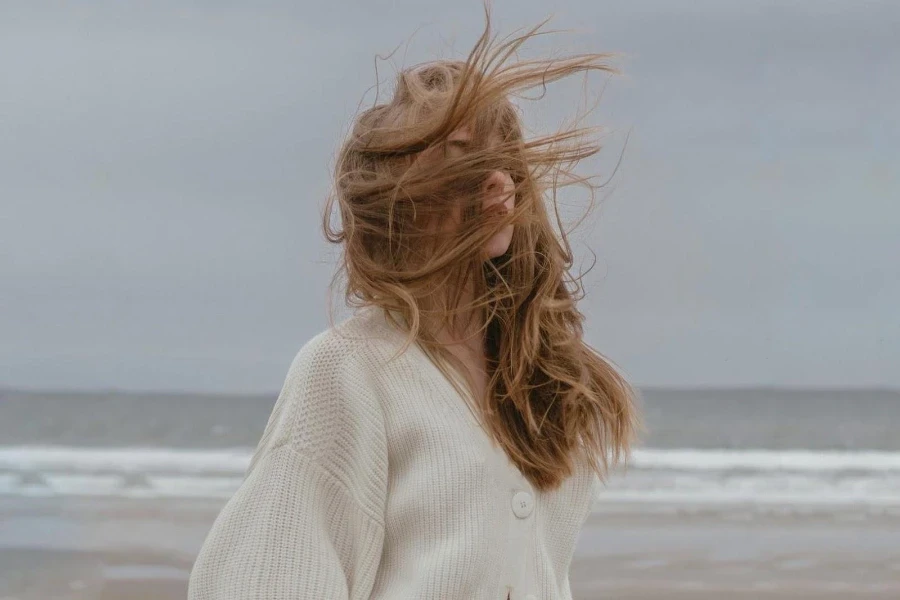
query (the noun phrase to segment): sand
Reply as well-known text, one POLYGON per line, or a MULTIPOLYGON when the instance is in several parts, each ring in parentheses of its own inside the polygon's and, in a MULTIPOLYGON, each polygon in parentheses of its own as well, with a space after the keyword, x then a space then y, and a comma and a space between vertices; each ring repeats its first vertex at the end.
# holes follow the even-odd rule
MULTIPOLYGON (((814 599, 900 598, 900 513, 862 509, 836 512, 776 510, 761 514, 755 510, 675 509, 641 511, 631 507, 612 508, 591 515, 580 536, 569 578, 575 600, 612 599, 630 600, 659 599, 673 600, 814 599)), ((209 501, 72 500, 0 498, 0 600, 132 600, 185 598, 187 578, 194 557, 220 505, 209 501)))

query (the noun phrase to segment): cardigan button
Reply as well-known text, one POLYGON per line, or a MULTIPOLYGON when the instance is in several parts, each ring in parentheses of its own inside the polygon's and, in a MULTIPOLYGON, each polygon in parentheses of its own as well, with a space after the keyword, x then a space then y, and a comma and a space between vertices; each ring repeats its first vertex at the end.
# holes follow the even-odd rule
POLYGON ((512 509, 515 515, 519 518, 527 518, 532 512, 534 503, 533 496, 529 493, 525 491, 519 491, 512 497, 512 509))

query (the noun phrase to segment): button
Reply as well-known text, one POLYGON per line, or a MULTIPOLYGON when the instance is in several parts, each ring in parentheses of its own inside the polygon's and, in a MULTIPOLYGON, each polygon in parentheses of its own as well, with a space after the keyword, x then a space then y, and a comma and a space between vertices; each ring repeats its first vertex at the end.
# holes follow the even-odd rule
POLYGON ((512 497, 512 508, 515 515, 519 518, 525 518, 531 514, 534 504, 533 497, 529 492, 523 491, 519 491, 512 497))

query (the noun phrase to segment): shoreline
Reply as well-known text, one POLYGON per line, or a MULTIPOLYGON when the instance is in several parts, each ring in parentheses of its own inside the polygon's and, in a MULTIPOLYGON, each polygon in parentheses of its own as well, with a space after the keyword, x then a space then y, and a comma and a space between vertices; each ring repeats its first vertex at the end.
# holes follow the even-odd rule
MULTIPOLYGON (((741 600, 900 598, 900 512, 879 513, 857 509, 836 513, 794 507, 764 511, 735 511, 733 507, 641 507, 608 503, 591 513, 581 531, 570 571, 570 582, 574 600, 720 600, 725 597, 741 600)), ((0 598, 22 600, 172 600, 185 598, 190 567, 222 503, 208 500, 139 500, 75 498, 30 498, 0 497, 0 598)))

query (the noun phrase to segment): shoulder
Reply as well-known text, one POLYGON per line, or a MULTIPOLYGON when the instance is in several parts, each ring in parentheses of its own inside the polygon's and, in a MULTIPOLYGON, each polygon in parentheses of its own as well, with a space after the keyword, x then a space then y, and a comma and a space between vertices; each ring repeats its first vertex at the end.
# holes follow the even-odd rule
POLYGON ((396 394, 406 389, 401 382, 411 378, 417 369, 415 352, 403 353, 407 333, 388 321, 379 307, 366 307, 315 335, 302 345, 292 360, 260 444, 270 448, 288 443, 307 454, 322 455, 336 444, 348 444, 363 437, 371 443, 384 444, 385 410, 396 394))
POLYGON ((318 391, 335 386, 355 386, 363 384, 375 384, 378 376, 387 361, 388 355, 401 348, 403 334, 387 322, 377 307, 365 307, 314 335, 299 348, 290 364, 285 382, 285 387, 315 387, 318 391))
POLYGON ((369 339, 368 327, 352 317, 316 334, 301 346, 292 361, 250 466, 251 471, 260 458, 286 446, 291 450, 291 456, 300 457, 324 471, 350 489, 354 487, 353 481, 372 479, 375 488, 381 488, 380 482, 386 481, 387 447, 381 395, 376 384, 376 375, 370 365, 373 341, 369 339))
POLYGON ((343 374, 349 375, 348 370, 357 370, 358 355, 366 351, 369 343, 364 339, 352 340, 345 336, 346 325, 342 323, 319 332, 303 344, 295 354, 288 369, 282 393, 300 388, 314 386, 320 388, 338 384, 343 374))
POLYGON ((278 437, 282 444, 288 435, 296 447, 307 449, 324 447, 323 438, 339 438, 345 431, 353 433, 376 428, 383 430, 384 408, 397 391, 397 379, 406 379, 406 374, 416 370, 417 352, 406 352, 407 332, 390 321, 380 307, 368 306, 357 310, 349 316, 317 333, 301 346, 292 360, 274 408, 267 437, 278 437))
POLYGON ((309 456, 327 456, 335 444, 345 443, 347 437, 377 438, 383 430, 383 411, 374 368, 370 357, 377 342, 371 340, 370 327, 355 315, 317 333, 302 345, 295 354, 285 376, 256 453, 287 445, 309 456))
POLYGON ((354 403, 363 402, 372 395, 371 386, 373 373, 368 356, 373 352, 373 341, 367 327, 360 321, 360 316, 354 315, 319 332, 304 343, 296 353, 289 367, 280 396, 286 401, 311 407, 318 404, 327 404, 333 409, 342 406, 351 408, 354 403))

